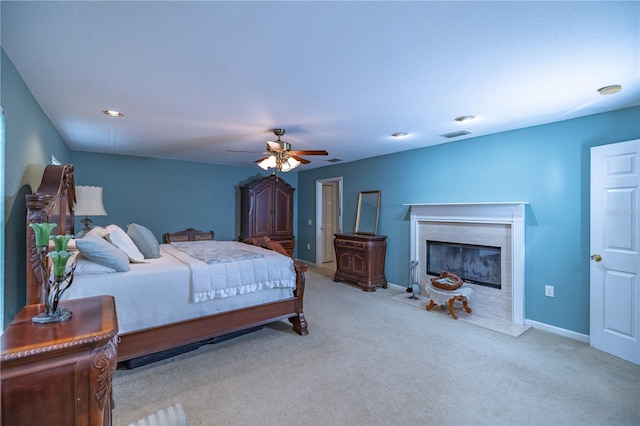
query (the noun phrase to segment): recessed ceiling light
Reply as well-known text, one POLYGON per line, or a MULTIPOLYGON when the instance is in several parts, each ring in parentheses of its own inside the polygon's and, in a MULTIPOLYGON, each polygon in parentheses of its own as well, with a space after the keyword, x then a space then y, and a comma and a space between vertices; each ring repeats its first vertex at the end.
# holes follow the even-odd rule
POLYGON ((600 94, 601 95, 609 95, 617 93, 622 90, 621 89, 621 85, 609 85, 611 86, 606 86, 601 88, 597 90, 600 94))
POLYGON ((462 115, 464 116, 459 116, 455 118, 455 121, 462 122, 471 120, 475 118, 475 116, 469 115, 462 115))
POLYGON ((106 115, 113 117, 123 117, 124 115, 124 114, 118 111, 112 110, 103 110, 102 112, 106 115))
POLYGON ((393 133, 391 136, 395 138, 402 138, 407 136, 409 134, 405 132, 395 132, 397 133, 393 133))

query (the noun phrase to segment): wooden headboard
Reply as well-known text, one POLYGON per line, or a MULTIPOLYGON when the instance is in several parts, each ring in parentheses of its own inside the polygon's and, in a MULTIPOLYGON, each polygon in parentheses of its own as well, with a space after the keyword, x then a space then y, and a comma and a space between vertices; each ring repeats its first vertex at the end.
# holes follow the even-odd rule
POLYGON ((34 233, 29 223, 54 223, 58 225, 51 231, 53 235, 74 234, 74 215, 73 208, 76 201, 74 175, 73 176, 74 167, 70 164, 64 165, 48 165, 45 169, 40 186, 35 194, 26 194, 26 201, 27 210, 26 217, 26 226, 27 286, 27 304, 42 303, 42 296, 41 285, 42 279, 34 233))
POLYGON ((166 243, 176 242, 199 241, 214 240, 214 231, 205 232, 197 230, 193 228, 188 228, 182 231, 174 233, 167 233, 163 234, 163 242, 166 243))

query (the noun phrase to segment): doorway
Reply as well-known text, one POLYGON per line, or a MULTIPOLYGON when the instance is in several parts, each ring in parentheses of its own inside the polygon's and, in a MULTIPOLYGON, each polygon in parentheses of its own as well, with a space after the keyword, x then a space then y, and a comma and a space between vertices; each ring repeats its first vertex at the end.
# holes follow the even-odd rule
POLYGON ((316 181, 316 266, 322 267, 335 270, 335 257, 333 245, 334 233, 340 233, 342 229, 342 195, 343 191, 342 182, 342 177, 336 177, 334 178, 321 179, 316 181))
POLYGON ((640 363, 640 224, 640 139, 591 148, 591 153, 590 264, 590 346, 639 365, 640 363))

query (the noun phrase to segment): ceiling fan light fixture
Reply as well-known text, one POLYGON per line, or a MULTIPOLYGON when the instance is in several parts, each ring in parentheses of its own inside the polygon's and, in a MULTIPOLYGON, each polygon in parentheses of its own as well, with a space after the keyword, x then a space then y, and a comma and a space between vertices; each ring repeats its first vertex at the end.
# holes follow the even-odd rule
POLYGON ((270 168, 276 168, 277 164, 276 157, 273 155, 270 156, 265 158, 257 163, 258 166, 264 170, 268 170, 270 168))
POLYGON ((285 172, 287 172, 294 169, 300 165, 300 161, 296 160, 295 158, 289 157, 281 163, 280 168, 279 166, 280 171, 285 172))
POLYGON ((308 164, 310 161, 301 156, 306 155, 328 155, 328 152, 321 150, 292 150, 291 144, 280 139, 285 133, 285 129, 272 129, 273 133, 277 136, 277 141, 267 141, 266 151, 262 154, 268 154, 268 156, 254 162, 263 170, 274 169, 274 171, 288 172, 296 168, 302 164, 308 164))
POLYGON ((604 95, 609 95, 617 93, 621 91, 622 87, 621 85, 610 85, 601 88, 597 90, 600 94, 601 95, 606 96, 604 95))

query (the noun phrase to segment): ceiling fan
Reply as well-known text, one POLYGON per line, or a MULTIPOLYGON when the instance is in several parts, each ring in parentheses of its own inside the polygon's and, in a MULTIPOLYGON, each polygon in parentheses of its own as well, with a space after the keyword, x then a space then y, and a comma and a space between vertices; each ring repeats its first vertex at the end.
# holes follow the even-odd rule
MULTIPOLYGON (((277 141, 267 141, 267 150, 261 153, 269 155, 254 162, 266 171, 270 168, 285 172, 289 171, 297 167, 301 164, 307 164, 311 161, 300 156, 315 155, 328 155, 328 152, 324 150, 292 150, 291 144, 280 139, 285 133, 285 129, 276 128, 272 131, 277 137, 277 141)), ((251 152, 249 151, 236 151, 226 150, 229 152, 251 152)))

